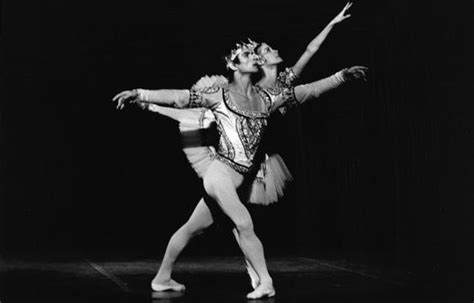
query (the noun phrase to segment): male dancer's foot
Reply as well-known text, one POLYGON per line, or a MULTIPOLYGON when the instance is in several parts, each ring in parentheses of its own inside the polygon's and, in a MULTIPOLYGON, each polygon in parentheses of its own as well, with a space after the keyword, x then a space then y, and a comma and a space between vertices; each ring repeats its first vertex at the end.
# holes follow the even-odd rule
POLYGON ((271 281, 269 282, 263 282, 252 292, 247 295, 247 299, 258 299, 267 297, 267 298, 275 296, 276 292, 271 281))
POLYGON ((170 278, 166 279, 161 278, 157 276, 152 280, 151 285, 151 287, 153 291, 160 291, 158 292, 165 291, 172 291, 181 292, 185 291, 185 287, 184 285, 177 282, 170 278))
POLYGON ((249 276, 251 281, 251 285, 254 290, 258 287, 260 283, 258 274, 255 271, 248 261, 246 261, 246 266, 247 272, 249 276))

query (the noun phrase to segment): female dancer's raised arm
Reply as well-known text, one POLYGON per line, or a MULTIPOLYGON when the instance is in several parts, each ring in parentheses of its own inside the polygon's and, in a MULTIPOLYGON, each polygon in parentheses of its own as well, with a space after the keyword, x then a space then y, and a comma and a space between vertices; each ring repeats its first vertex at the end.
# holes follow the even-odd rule
POLYGON ((352 6, 352 2, 348 2, 339 14, 334 17, 327 25, 307 46, 305 51, 293 67, 293 72, 295 77, 299 76, 306 65, 312 57, 319 49, 322 44, 325 40, 335 25, 350 17, 350 14, 346 15, 347 10, 352 6))

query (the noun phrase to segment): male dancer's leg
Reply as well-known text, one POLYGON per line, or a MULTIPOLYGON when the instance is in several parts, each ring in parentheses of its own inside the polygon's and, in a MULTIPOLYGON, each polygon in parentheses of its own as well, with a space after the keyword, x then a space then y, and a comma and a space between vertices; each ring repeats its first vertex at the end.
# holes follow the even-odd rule
POLYGON ((171 275, 174 263, 184 248, 193 237, 201 233, 214 222, 208 207, 202 198, 197 205, 187 222, 174 233, 169 242, 158 272, 152 281, 151 286, 153 290, 158 291, 172 290, 177 291, 184 291, 185 287, 182 285, 171 279, 171 275))
MULTIPOLYGON (((254 288, 252 289, 256 289, 260 283, 260 279, 258 275, 252 266, 247 258, 245 258, 246 265, 246 269, 251 281, 251 286, 254 288)), ((233 228, 232 232, 233 232, 235 238, 240 248, 240 246, 239 234, 236 228, 233 228)))
POLYGON ((204 186, 208 194, 215 199, 226 215, 230 217, 234 224, 237 230, 240 246, 244 254, 258 274, 260 278, 260 285, 252 292, 247 295, 248 298, 256 299, 265 296, 273 296, 275 293, 272 281, 267 269, 262 244, 254 232, 252 219, 247 209, 242 203, 239 198, 236 189, 243 183, 243 176, 238 173, 226 165, 218 161, 214 161, 210 166, 204 177, 204 186))

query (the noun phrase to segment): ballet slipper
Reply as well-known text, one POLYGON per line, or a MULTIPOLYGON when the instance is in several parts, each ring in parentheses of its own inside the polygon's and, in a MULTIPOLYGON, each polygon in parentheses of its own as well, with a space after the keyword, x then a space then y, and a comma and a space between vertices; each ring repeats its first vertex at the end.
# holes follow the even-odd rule
POLYGON ((185 291, 185 286, 171 279, 166 283, 159 283, 152 281, 151 286, 152 290, 155 291, 159 292, 168 291, 182 292, 185 291))
POLYGON ((264 283, 266 284, 261 284, 252 292, 247 295, 247 299, 252 299, 269 298, 275 296, 276 292, 272 284, 273 283, 264 283))

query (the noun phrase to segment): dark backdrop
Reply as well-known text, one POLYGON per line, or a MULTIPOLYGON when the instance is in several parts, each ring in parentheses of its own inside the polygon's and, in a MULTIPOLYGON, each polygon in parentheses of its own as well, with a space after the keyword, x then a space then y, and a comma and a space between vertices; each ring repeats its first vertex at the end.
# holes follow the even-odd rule
MULTIPOLYGON (((203 74, 224 74, 223 58, 235 42, 246 37, 267 41, 280 50, 288 65, 294 63, 307 44, 344 5, 344 1, 279 2, 255 1, 191 4, 178 1, 130 1, 117 3, 50 1, 3 2, 2 17, 2 153, 2 247, 6 254, 43 252, 60 255, 65 252, 122 256, 137 254, 159 258, 172 232, 187 219, 200 196, 200 183, 181 152, 176 124, 171 120, 133 108, 117 111, 110 99, 119 91, 134 88, 188 88, 203 74)), ((272 133, 276 150, 284 156, 296 179, 281 202, 266 208, 251 207, 257 230, 265 245, 267 255, 299 254, 313 256, 336 255, 373 261, 376 255, 385 263, 429 274, 462 266, 461 245, 472 242, 472 108, 470 99, 472 63, 472 10, 441 3, 428 5, 394 1, 358 1, 351 9, 352 18, 337 26, 304 71, 302 82, 313 81, 356 63, 370 67, 369 82, 353 83, 297 109, 277 124, 272 133)), ((192 243, 185 254, 240 254, 230 234, 213 228, 207 235, 192 243)))

